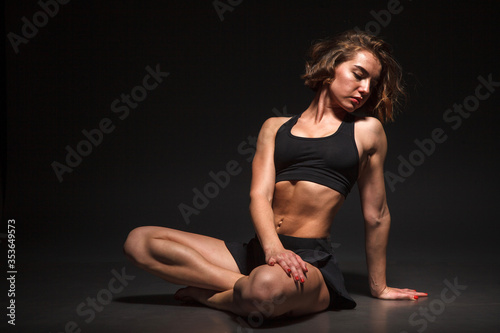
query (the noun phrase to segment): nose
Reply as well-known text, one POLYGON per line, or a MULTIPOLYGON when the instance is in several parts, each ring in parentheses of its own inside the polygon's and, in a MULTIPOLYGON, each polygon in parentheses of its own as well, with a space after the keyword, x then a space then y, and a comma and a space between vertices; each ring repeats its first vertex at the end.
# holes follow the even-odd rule
POLYGON ((370 81, 368 80, 362 80, 360 84, 360 86, 358 90, 362 95, 368 95, 370 92, 370 81))

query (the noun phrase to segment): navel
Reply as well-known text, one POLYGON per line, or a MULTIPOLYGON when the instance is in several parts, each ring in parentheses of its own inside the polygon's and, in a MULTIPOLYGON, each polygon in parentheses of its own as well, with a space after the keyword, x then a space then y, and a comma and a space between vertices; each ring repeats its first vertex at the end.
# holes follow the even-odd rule
POLYGON ((283 220, 280 220, 277 225, 276 229, 279 229, 281 226, 283 222, 283 220))

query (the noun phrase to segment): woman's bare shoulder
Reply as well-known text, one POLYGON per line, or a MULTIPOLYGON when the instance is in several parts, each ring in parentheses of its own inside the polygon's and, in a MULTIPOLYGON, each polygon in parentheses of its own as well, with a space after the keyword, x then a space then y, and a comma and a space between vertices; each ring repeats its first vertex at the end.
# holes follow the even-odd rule
POLYGON ((379 134, 384 132, 383 126, 379 119, 369 116, 365 116, 367 117, 356 117, 355 123, 356 127, 358 127, 363 130, 375 133, 379 133, 379 134))
POLYGON ((377 118, 371 117, 357 117, 355 124, 355 136, 357 141, 368 151, 372 152, 380 150, 385 150, 387 145, 387 141, 386 136, 383 125, 377 118))
POLYGON ((292 118, 290 117, 269 117, 263 124, 260 132, 264 131, 274 135, 283 124, 290 119, 292 118))

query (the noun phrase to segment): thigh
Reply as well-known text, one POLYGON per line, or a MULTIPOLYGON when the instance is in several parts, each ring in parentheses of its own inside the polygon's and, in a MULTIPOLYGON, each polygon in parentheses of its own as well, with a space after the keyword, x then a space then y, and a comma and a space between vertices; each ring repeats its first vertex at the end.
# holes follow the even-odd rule
POLYGON ((279 265, 272 266, 266 265, 259 266, 250 273, 249 278, 249 283, 251 288, 260 288, 259 283, 271 281, 271 288, 281 291, 281 295, 275 300, 272 300, 274 310, 273 317, 282 315, 293 316, 299 316, 319 312, 328 308, 330 296, 327 286, 319 269, 312 265, 308 264, 307 267, 306 280, 303 284, 299 282, 294 281, 294 279, 285 273, 279 265))
POLYGON ((186 232, 174 229, 162 227, 140 227, 143 228, 147 228, 148 236, 154 239, 163 239, 175 242, 191 248, 199 253, 209 262, 215 265, 235 272, 240 273, 237 265, 233 257, 227 248, 224 241, 211 237, 193 233, 186 232))

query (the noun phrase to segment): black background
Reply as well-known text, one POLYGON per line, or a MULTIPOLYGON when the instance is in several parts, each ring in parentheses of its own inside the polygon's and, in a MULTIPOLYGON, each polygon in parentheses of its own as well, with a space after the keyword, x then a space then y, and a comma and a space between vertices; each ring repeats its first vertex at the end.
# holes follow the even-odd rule
MULTIPOLYGON (((226 239, 247 240, 253 233, 248 211, 248 195, 251 175, 248 154, 239 153, 238 145, 257 135, 263 121, 271 116, 301 113, 314 96, 301 82, 306 51, 313 40, 376 22, 371 12, 385 10, 389 1, 244 1, 224 12, 222 22, 212 1, 72 1, 59 7, 59 12, 16 52, 6 38, 7 76, 7 140, 3 221, 16 219, 17 263, 51 260, 90 261, 123 259, 121 247, 130 229, 142 225, 161 225, 226 239), (110 118, 116 128, 59 183, 51 164, 55 161, 65 164, 66 146, 76 147, 84 137, 81 131, 95 129, 103 118, 110 118), (223 170, 231 159, 238 162, 242 171, 187 223, 177 206, 182 203, 192 206, 194 188, 201 189, 212 180, 208 173, 223 170), (149 65, 170 73, 123 121, 111 109, 111 102, 141 84, 149 65)), ((389 23, 380 26, 380 35, 390 43, 403 69, 410 98, 394 123, 385 126, 389 144, 386 170, 397 174, 400 154, 406 160, 417 147, 413 141, 429 138, 434 128, 442 128, 447 137, 404 182, 396 183, 394 192, 386 186, 393 221, 389 251, 389 260, 498 260, 498 156, 499 87, 455 130, 442 118, 445 111, 474 93, 480 76, 500 82, 498 13, 494 1, 447 1, 401 0, 402 12, 392 15, 389 23)), ((332 232, 340 258, 361 258, 363 254, 363 224, 357 191, 353 191, 336 219, 332 232)), ((33 22, 33 15, 42 9, 36 1, 6 1, 6 31, 21 35, 22 16, 33 22)))

